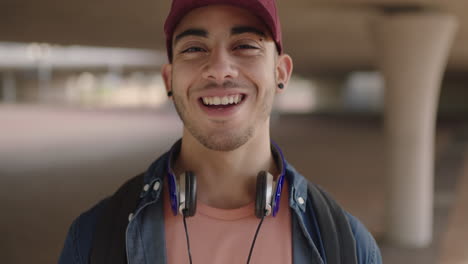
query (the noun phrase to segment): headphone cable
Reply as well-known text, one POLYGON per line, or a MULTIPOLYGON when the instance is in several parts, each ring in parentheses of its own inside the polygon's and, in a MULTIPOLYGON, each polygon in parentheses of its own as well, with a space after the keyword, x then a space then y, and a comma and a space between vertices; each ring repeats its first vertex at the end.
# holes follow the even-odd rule
POLYGON ((258 226, 256 231, 255 234, 250 250, 247 261, 247 264, 251 263, 250 262, 250 261, 252 254, 253 250, 257 237, 258 234, 264 220, 265 216, 266 215, 263 215, 258 226))
MULTIPOLYGON (((184 226, 186 237, 188 253, 189 259, 189 263, 192 264, 192 259, 190 245, 188 232, 187 228, 186 219, 186 217, 184 213, 183 220, 184 226)), ((183 209, 186 210, 188 209, 183 209)))
MULTIPOLYGON (((252 242, 248 257, 247 262, 247 264, 250 264, 250 261, 253 251, 256 241, 258 234, 264 220, 265 216, 262 216, 262 217, 256 230, 253 241, 252 242)), ((190 246, 189 237, 186 221, 186 217, 184 214, 183 219, 184 227, 186 236, 187 246, 189 261, 190 264, 192 264, 192 259, 190 246)))

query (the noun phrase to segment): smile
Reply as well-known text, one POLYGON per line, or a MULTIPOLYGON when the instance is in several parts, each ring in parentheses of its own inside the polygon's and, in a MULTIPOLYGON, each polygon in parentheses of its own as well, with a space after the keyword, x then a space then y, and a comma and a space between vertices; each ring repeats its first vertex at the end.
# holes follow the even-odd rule
POLYGON ((236 105, 240 103, 244 100, 245 96, 241 94, 235 94, 237 95, 232 95, 220 97, 218 96, 206 97, 202 97, 201 100, 205 106, 221 106, 236 105))

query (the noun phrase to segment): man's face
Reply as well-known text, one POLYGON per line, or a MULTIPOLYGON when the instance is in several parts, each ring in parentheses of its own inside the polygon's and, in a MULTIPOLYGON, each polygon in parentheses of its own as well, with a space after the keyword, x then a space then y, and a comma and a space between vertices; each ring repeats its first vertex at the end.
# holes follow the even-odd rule
POLYGON ((277 92, 278 74, 287 82, 290 72, 284 77, 284 67, 278 67, 278 57, 275 45, 265 25, 256 17, 246 10, 228 6, 209 6, 193 10, 182 19, 174 32, 173 41, 173 59, 172 64, 166 65, 163 70, 163 74, 167 89, 173 91, 173 99, 178 113, 184 124, 185 129, 207 148, 220 151, 228 151, 233 150, 241 146, 260 131, 268 133, 269 125, 269 118, 275 94, 277 92))

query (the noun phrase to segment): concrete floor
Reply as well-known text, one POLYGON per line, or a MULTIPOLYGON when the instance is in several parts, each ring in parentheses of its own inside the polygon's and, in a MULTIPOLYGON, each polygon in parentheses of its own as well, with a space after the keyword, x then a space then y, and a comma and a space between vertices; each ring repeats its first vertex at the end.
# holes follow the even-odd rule
MULTIPOLYGON (((182 125, 173 112, 149 110, 124 111, 120 110, 89 110, 58 107, 0 105, 0 209, 2 213, 0 220, 0 253, 3 263, 56 263, 68 228, 75 217, 101 199, 110 194, 126 179, 146 169, 153 160, 165 151, 180 134, 182 125)), ((461 154, 464 150, 453 137, 458 125, 448 124, 439 126, 437 133, 436 197, 435 206, 435 239, 430 248, 421 250, 400 249, 387 244, 381 239, 384 232, 385 208, 385 182, 382 151, 383 138, 380 121, 373 119, 343 119, 302 116, 275 116, 272 121, 272 137, 282 148, 287 158, 296 168, 313 181, 323 186, 336 197, 346 209, 361 219, 378 240, 381 246, 385 263, 437 263, 442 249, 441 241, 450 241, 446 234, 448 219, 456 197, 454 191, 464 161, 461 154)))

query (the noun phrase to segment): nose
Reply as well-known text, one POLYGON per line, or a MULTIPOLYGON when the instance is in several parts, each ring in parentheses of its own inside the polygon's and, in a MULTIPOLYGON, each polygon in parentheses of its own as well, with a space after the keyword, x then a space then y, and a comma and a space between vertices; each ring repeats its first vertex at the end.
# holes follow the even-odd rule
POLYGON ((220 48, 217 49, 213 49, 209 56, 207 63, 203 71, 202 76, 203 78, 221 83, 227 79, 232 79, 237 77, 238 72, 232 60, 233 60, 227 51, 220 48))

